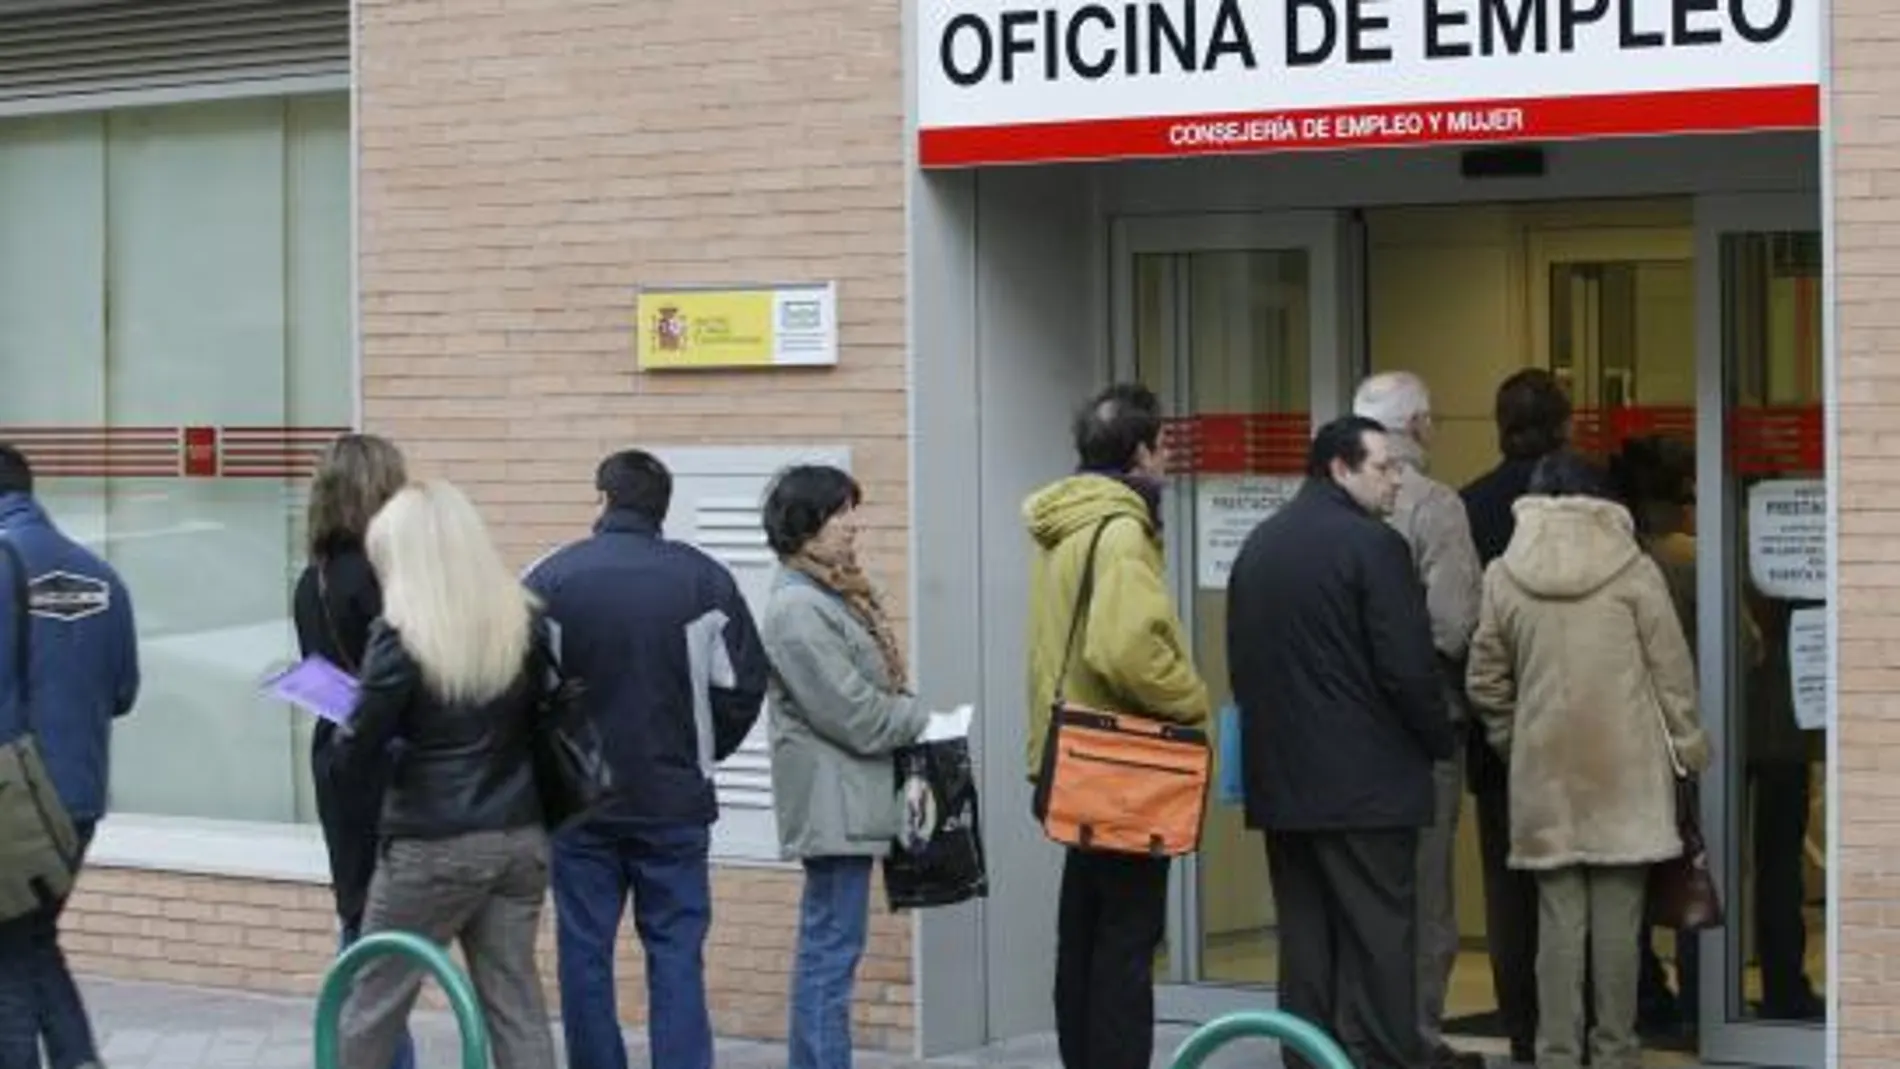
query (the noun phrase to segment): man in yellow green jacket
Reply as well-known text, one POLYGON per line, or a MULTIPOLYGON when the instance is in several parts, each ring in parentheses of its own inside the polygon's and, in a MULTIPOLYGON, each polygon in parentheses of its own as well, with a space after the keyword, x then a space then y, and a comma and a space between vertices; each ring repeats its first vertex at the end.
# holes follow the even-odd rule
MULTIPOLYGON (((1200 725, 1209 717, 1209 694, 1187 651, 1184 629, 1165 583, 1159 505, 1162 486, 1161 423, 1157 398, 1144 386, 1125 384, 1110 387, 1092 399, 1077 417, 1074 430, 1080 470, 1031 496, 1023 510, 1034 545, 1028 635, 1028 772, 1032 781, 1039 777, 1049 716, 1092 543, 1096 542, 1093 591, 1070 657, 1064 697, 1077 704, 1200 725)), ((1059 907, 1055 1002, 1060 1055, 1065 1069, 1144 1069, 1151 1063, 1154 1034, 1153 962, 1164 933, 1169 860, 1070 849, 1065 860, 1059 907)))

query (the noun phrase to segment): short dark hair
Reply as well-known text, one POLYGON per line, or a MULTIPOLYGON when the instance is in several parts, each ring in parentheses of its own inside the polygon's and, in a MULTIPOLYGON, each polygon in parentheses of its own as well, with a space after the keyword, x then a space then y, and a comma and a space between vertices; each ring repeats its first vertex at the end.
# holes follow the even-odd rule
POLYGON ((836 468, 822 465, 801 465, 786 469, 775 478, 767 493, 762 512, 762 522, 769 546, 781 560, 794 556, 835 516, 862 503, 862 488, 849 474, 836 468))
POLYGON ((1077 414, 1073 423, 1074 444, 1080 465, 1084 470, 1121 473, 1133 468, 1139 447, 1158 449, 1163 425, 1158 398, 1147 386, 1133 382, 1111 385, 1092 397, 1077 414))
POLYGON ((1529 488, 1531 495, 1562 497, 1572 496, 1589 497, 1621 503, 1612 481, 1601 466, 1581 454, 1564 447, 1543 457, 1533 470, 1529 488))
POLYGON ((1510 375, 1500 385, 1496 393, 1495 410, 1499 450, 1508 460, 1535 460, 1566 445, 1568 423, 1572 415, 1572 405, 1561 384, 1550 371, 1539 368, 1527 368, 1510 375))
POLYGON ((1692 488, 1695 478, 1695 463, 1693 446, 1678 438, 1660 433, 1626 439, 1620 452, 1611 462, 1611 472, 1631 505, 1650 504, 1685 505, 1693 500, 1692 488))
POLYGON ((1387 429, 1378 421, 1355 415, 1347 415, 1335 419, 1321 427, 1315 435, 1309 448, 1307 463, 1307 475, 1314 479, 1331 479, 1331 465, 1334 460, 1344 461, 1350 470, 1356 471, 1366 463, 1369 451, 1365 439, 1368 434, 1387 434, 1387 429))
POLYGON ((34 491, 34 475, 30 461, 19 449, 10 444, 0 443, 0 494, 19 494, 32 495, 34 491))
POLYGON ((604 494, 609 508, 630 510, 657 524, 663 524, 669 511, 673 488, 672 474, 659 459, 644 450, 630 449, 612 454, 602 460, 597 469, 595 488, 604 494))

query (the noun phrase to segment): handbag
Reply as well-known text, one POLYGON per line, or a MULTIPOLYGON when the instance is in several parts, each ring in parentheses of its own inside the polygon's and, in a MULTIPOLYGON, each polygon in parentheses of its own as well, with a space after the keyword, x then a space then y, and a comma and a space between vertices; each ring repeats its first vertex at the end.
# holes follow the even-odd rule
POLYGON ((23 724, 22 733, 0 747, 0 923, 43 910, 65 900, 77 881, 81 846, 69 813, 58 795, 38 745, 38 734, 30 701, 30 640, 31 616, 26 567, 15 546, 0 537, 0 547, 12 575, 12 600, 17 623, 14 647, 15 687, 23 724))
POLYGON ((1046 835, 1055 842, 1084 850, 1155 857, 1172 857, 1191 853, 1198 847, 1206 808, 1212 755, 1204 730, 1123 712, 1088 708, 1067 702, 1064 694, 1078 636, 1092 602, 1097 552, 1110 517, 1098 524, 1090 541, 1053 698, 1050 719, 1034 801, 1035 813, 1046 835))
POLYGON ((1700 825, 1697 783, 1684 766, 1659 704, 1659 723, 1675 779, 1677 828, 1683 845, 1681 855, 1652 865, 1648 876, 1647 899, 1650 924, 1682 931, 1699 931, 1720 928, 1725 922, 1723 906, 1700 825))
POLYGON ((531 744, 535 781, 543 812, 544 827, 556 833, 585 822, 613 797, 615 782, 598 727, 586 708, 584 683, 564 671, 558 654, 545 639, 539 649, 547 671, 531 744))
POLYGON ((986 896, 989 888, 978 814, 978 795, 968 738, 955 738, 906 745, 893 753, 902 823, 882 866, 887 900, 891 911, 946 906, 986 896))

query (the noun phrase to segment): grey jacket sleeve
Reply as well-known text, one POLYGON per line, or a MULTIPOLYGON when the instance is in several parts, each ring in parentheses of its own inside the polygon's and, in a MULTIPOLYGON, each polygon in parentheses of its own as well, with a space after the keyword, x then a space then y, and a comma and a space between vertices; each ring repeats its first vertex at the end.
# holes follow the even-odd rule
POLYGON ((832 744, 863 758, 887 754, 918 739, 928 723, 928 712, 913 696, 886 691, 855 664, 840 628, 850 622, 832 618, 834 611, 811 597, 790 597, 772 608, 762 640, 774 674, 812 730, 832 744))
POLYGON ((1409 534, 1419 573, 1425 587, 1434 647, 1442 655, 1454 661, 1463 660, 1478 620, 1483 577, 1464 504, 1457 494, 1441 484, 1433 483, 1415 509, 1409 534))

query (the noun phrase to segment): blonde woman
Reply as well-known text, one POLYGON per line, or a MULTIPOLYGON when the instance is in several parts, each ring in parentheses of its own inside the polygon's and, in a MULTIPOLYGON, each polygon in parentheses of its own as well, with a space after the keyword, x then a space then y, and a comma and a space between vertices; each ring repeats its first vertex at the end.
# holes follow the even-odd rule
MULTIPOLYGON (((446 482, 422 482, 399 491, 370 524, 366 549, 383 589, 383 616, 371 627, 362 670, 362 692, 341 745, 343 766, 352 771, 377 765, 393 745, 397 754, 380 815, 381 852, 368 896, 363 932, 402 930, 461 945, 492 1036, 496 1069, 555 1069, 555 1055, 536 965, 536 933, 548 882, 548 844, 533 772, 530 741, 542 691, 540 628, 530 596, 503 561, 478 513, 462 493, 446 482)), ((353 1069, 389 1064, 418 993, 423 973, 404 960, 385 956, 366 965, 342 1013, 341 1062, 353 1069)))

